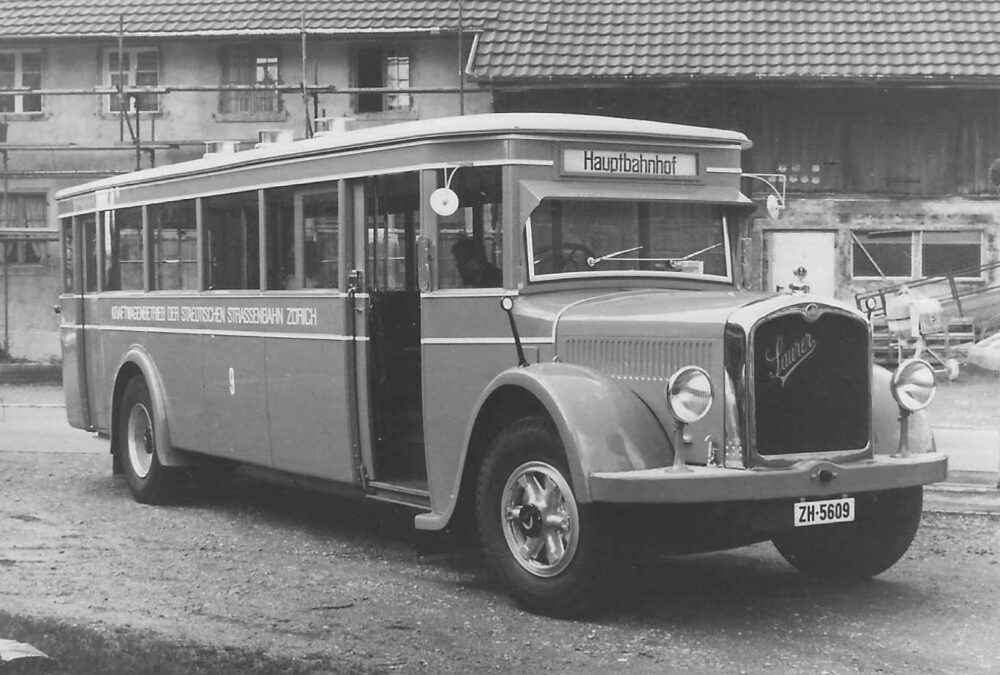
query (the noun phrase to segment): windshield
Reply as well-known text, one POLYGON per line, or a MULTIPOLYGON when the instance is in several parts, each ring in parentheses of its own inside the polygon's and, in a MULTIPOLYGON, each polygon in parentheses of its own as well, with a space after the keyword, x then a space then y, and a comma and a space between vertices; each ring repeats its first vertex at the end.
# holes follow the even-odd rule
POLYGON ((658 201, 553 199, 545 198, 532 213, 528 223, 528 237, 532 280, 584 275, 620 276, 626 275, 692 275, 720 280, 731 280, 728 242, 725 235, 725 223, 722 206, 715 204, 695 204, 658 201))

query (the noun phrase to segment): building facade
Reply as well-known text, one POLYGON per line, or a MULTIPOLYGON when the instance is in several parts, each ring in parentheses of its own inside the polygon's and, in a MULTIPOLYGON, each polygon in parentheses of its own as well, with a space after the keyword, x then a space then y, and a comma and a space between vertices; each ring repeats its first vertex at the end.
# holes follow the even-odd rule
POLYGON ((58 321, 52 310, 61 287, 53 195, 58 189, 117 173, 200 157, 209 141, 227 141, 228 148, 252 148, 262 130, 291 130, 295 138, 307 137, 323 124, 361 126, 490 110, 490 97, 461 75, 470 46, 483 23, 474 6, 463 12, 454 2, 161 2, 157 0, 43 0, 0 6, 0 152, 4 180, 0 194, 0 241, 3 245, 0 306, 1 347, 6 355, 42 361, 59 358, 58 321))
MULTIPOLYGON (((754 289, 787 285, 795 268, 805 265, 812 290, 851 302, 855 294, 933 275, 951 275, 965 290, 1000 288, 1000 225, 1000 163, 1000 120, 995 113, 1000 103, 1000 5, 980 2, 927 3, 904 0, 693 1, 689 0, 632 0, 625 4, 591 0, 459 0, 287 3, 274 1, 38 0, 0 6, 0 157, 3 162, 0 226, 3 255, 0 348, 10 355, 45 360, 59 355, 57 318, 50 312, 60 287, 52 195, 59 189, 101 176, 200 156, 209 140, 250 147, 264 129, 289 129, 301 139, 327 118, 355 126, 474 112, 551 111, 617 115, 740 130, 755 141, 743 166, 747 172, 784 175, 787 202, 780 219, 754 218, 743 234, 752 244, 744 261, 754 289)), ((743 190, 762 201, 772 188, 757 179, 746 179, 743 190)), ((987 302, 978 319, 987 325, 1000 311, 987 302)))

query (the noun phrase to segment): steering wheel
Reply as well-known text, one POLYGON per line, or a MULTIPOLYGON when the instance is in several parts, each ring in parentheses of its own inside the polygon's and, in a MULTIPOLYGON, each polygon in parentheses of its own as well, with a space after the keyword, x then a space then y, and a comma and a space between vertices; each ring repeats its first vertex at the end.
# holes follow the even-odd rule
POLYGON ((565 242, 557 248, 551 245, 543 247, 534 251, 535 273, 546 274, 577 271, 587 268, 587 259, 594 257, 593 251, 583 244, 571 242, 565 242))

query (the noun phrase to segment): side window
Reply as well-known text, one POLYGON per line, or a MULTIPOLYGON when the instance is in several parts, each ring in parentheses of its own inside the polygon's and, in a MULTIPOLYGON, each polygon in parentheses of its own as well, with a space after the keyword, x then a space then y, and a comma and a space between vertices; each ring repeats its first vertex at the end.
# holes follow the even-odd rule
POLYGON ((203 227, 206 239, 206 253, 207 267, 205 277, 208 289, 256 289, 260 288, 258 198, 256 190, 232 195, 209 197, 202 200, 203 227))
POLYGON ((293 188, 274 188, 265 190, 265 195, 267 250, 267 290, 294 290, 304 287, 304 274, 299 275, 296 268, 295 203, 293 188))
POLYGON ((196 207, 194 199, 148 206, 148 217, 150 225, 153 250, 153 290, 196 290, 198 285, 197 264, 197 244, 196 207))
POLYGON ((365 207, 367 238, 368 275, 367 282, 369 287, 387 291, 417 290, 416 239, 421 235, 419 217, 419 172, 408 173, 380 176, 370 179, 366 187, 366 203, 365 207))
POLYGON ((438 218, 438 288, 498 288, 503 286, 502 271, 502 196, 500 167, 470 167, 457 169, 449 185, 459 196, 459 208, 452 216, 438 218))
POLYGON ((74 243, 73 222, 73 218, 63 218, 60 222, 63 278, 63 292, 67 294, 75 293, 75 288, 74 276, 75 270, 75 254, 74 243))
POLYGON ((104 254, 104 290, 143 290, 144 286, 143 280, 144 268, 143 260, 142 213, 141 206, 102 213, 104 223, 103 244, 105 249, 104 254))
POLYGON ((339 284, 339 210, 338 183, 305 188, 273 188, 265 191, 266 211, 268 290, 297 290, 305 288, 337 288, 339 284))
MULTIPOLYGON (((409 53, 404 49, 396 47, 368 46, 359 48, 356 53, 355 62, 355 76, 356 86, 362 88, 374 88, 407 89, 411 87, 411 66, 409 53)), ((401 92, 373 93, 359 93, 355 100, 355 111, 361 113, 407 110, 413 106, 410 94, 401 92)))
POLYGON ((88 214, 82 218, 82 231, 84 264, 84 292, 96 292, 98 275, 98 235, 97 220, 95 216, 88 214))
POLYGON ((300 194, 296 206, 296 224, 300 221, 303 234, 303 262, 306 287, 334 288, 338 287, 338 271, 339 203, 337 185, 332 186, 320 192, 309 192, 300 194))

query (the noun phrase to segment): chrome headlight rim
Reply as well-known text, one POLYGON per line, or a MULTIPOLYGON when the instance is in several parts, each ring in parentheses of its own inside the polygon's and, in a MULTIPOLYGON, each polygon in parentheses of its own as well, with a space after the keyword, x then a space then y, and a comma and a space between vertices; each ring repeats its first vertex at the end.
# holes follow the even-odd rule
POLYGON ((705 369, 697 366, 686 366, 677 370, 669 379, 665 389, 665 395, 668 409, 676 421, 683 424, 691 424, 700 420, 706 415, 711 408, 714 400, 714 389, 711 378, 705 369), (689 405, 692 401, 704 404, 699 408, 694 408, 689 405))
POLYGON ((902 361, 893 373, 890 387, 893 397, 902 410, 912 413, 926 408, 932 401, 936 393, 935 375, 933 369, 929 363, 922 359, 912 358, 902 361), (930 391, 925 399, 912 395, 914 390, 919 391, 930 391))

